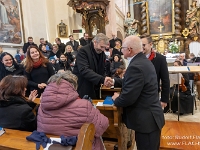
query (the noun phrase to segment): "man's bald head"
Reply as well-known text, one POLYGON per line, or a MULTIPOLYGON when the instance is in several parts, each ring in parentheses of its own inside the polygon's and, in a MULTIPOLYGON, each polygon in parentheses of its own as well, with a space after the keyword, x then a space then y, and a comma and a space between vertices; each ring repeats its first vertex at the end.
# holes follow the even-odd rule
POLYGON ((132 57, 137 54, 137 53, 142 52, 142 42, 140 38, 136 36, 132 35, 134 36, 129 36, 123 40, 122 49, 122 53, 124 54, 124 58, 132 57))
POLYGON ((131 35, 133 36, 129 36, 123 40, 123 44, 126 44, 126 47, 128 47, 132 48, 133 51, 137 53, 140 52, 142 52, 142 44, 141 39, 137 36, 131 35))

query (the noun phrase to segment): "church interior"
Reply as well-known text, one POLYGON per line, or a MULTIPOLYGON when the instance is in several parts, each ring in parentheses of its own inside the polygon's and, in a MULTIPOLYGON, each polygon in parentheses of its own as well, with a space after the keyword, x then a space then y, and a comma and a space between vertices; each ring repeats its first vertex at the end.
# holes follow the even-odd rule
MULTIPOLYGON (((200 149, 200 131, 198 130, 200 125, 200 59, 200 0, 0 0, 0 57, 3 52, 10 53, 15 59, 19 63, 24 63, 23 61, 26 57, 27 49, 26 44, 31 45, 36 44, 42 52, 43 46, 45 50, 50 52, 46 57, 51 61, 59 59, 50 53, 54 48, 58 50, 61 48, 60 44, 64 43, 63 56, 70 42, 74 43, 70 47, 74 50, 73 59, 70 63, 71 71, 73 70, 76 58, 79 48, 87 44, 82 45, 81 40, 87 38, 86 42, 93 39, 97 34, 102 33, 106 35, 110 41, 114 39, 114 45, 110 45, 109 50, 104 53, 110 56, 110 50, 117 49, 122 49, 123 41, 126 37, 134 35, 139 37, 145 35, 150 35, 152 38, 152 48, 154 52, 165 56, 169 71, 170 87, 170 99, 164 112, 165 125, 162 130, 160 140, 160 150, 176 149, 189 150, 196 150, 200 149), (190 94, 181 99, 181 94, 185 92, 181 86, 184 75, 178 76, 180 74, 188 73, 189 82, 188 85, 190 94), (174 99, 175 85, 183 90, 177 93, 176 102, 174 99), (177 64, 179 70, 175 70, 177 60, 183 64, 177 64), (189 70, 179 71, 184 67, 189 70), (19 62, 16 56, 20 56, 19 62)), ((135 141, 134 132, 129 133, 128 129, 124 129, 121 118, 121 109, 116 107, 97 106, 101 113, 109 117, 109 127, 102 136, 104 144, 106 150, 136 150, 137 148, 135 141)), ((13 131, 8 129, 9 136, 5 137, 0 133, 0 149, 4 150, 15 149, 35 149, 35 143, 27 142, 23 137, 29 136, 24 133, 13 131), (16 137, 13 133, 19 134, 16 137), (12 144, 15 139, 17 141, 12 144)), ((120 92, 122 89, 114 88, 106 88, 100 87, 100 99, 104 99, 109 92, 120 92)), ((124 59, 123 55, 117 59, 123 58, 123 63, 117 66, 121 71, 128 67, 128 61, 124 59)), ((84 135, 92 135, 92 125, 86 128, 91 131, 84 131, 84 135)), ((90 145, 95 135, 88 137, 84 142, 90 145)), ((95 99, 93 103, 98 105, 98 102, 103 102, 95 99)), ((39 105, 40 99, 36 98, 39 105)), ((112 75, 116 74, 110 70, 112 75)))

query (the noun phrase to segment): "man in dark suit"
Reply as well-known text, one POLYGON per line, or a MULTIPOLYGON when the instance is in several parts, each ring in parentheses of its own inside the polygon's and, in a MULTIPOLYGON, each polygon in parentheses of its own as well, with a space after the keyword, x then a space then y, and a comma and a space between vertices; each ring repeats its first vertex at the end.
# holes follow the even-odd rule
POLYGON ((71 45, 74 51, 77 52, 77 47, 78 49, 79 44, 75 39, 74 41, 73 35, 71 35, 69 36, 70 42, 69 40, 66 44, 67 47, 67 45, 71 45))
POLYGON ((58 46, 58 50, 62 53, 64 54, 66 45, 63 43, 61 43, 61 39, 60 38, 56 38, 55 41, 55 42, 58 46))
POLYGON ((145 36, 141 36, 141 38, 143 46, 143 52, 146 56, 153 64, 155 68, 157 76, 158 88, 158 94, 161 90, 161 100, 160 98, 162 108, 164 109, 169 101, 169 93, 170 85, 168 69, 166 59, 166 57, 162 55, 155 52, 154 51, 152 48, 153 44, 152 43, 152 37, 148 35, 143 35, 145 36), (161 89, 160 86, 160 80, 161 82, 161 89))
POLYGON ((26 43, 24 43, 23 49, 24 55, 27 51, 27 48, 31 45, 33 45, 37 47, 38 47, 37 44, 36 45, 33 41, 33 38, 32 37, 28 37, 28 42, 26 43))
MULTIPOLYGON (((115 78, 114 85, 116 86, 122 85, 122 90, 120 94, 116 93, 112 96, 114 103, 117 107, 123 107, 123 120, 126 125, 129 129, 135 130, 135 137, 138 150, 147 150, 145 149, 154 150, 159 150, 161 130, 164 125, 164 117, 158 95, 157 89, 157 85, 156 74, 155 69, 153 65, 145 56, 142 52, 142 43, 139 37, 135 36, 128 36, 123 42, 122 51, 126 59, 128 59, 129 64, 123 79, 119 79, 115 78)), ((104 83, 108 83, 109 79, 104 83)))
POLYGON ((115 34, 112 34, 112 38, 109 42, 110 44, 110 48, 114 48, 115 47, 115 43, 116 41, 120 41, 120 44, 122 44, 122 40, 118 38, 117 38, 115 34))
POLYGON ((91 41, 90 42, 88 33, 84 33, 84 35, 82 36, 85 36, 79 39, 80 43, 80 45, 84 46, 90 43, 91 41))
POLYGON ((78 79, 78 85, 79 85, 77 90, 81 98, 85 95, 87 95, 93 99, 95 99, 99 98, 99 94, 100 86, 102 83, 103 85, 106 78, 106 81, 108 77, 105 77, 105 63, 106 57, 104 52, 105 48, 109 46, 109 40, 107 36, 102 33, 98 33, 93 39, 91 43, 87 45, 80 48, 78 55, 77 53, 76 62, 73 71, 74 74, 77 75, 78 79))

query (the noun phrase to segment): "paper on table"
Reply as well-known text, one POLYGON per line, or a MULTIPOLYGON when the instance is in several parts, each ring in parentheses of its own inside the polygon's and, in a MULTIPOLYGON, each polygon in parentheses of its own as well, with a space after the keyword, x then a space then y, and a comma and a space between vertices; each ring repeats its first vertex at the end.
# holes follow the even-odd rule
POLYGON ((5 132, 5 131, 1 126, 0 128, 0 136, 4 134, 5 132))
POLYGON ((169 68, 168 66, 168 71, 171 72, 189 72, 188 67, 186 66, 179 66, 181 67, 177 66, 170 66, 169 68))
POLYGON ((181 79, 182 75, 183 74, 179 73, 179 77, 178 79, 178 74, 169 74, 170 83, 170 87, 171 87, 175 84, 181 84, 181 79), (179 78, 179 82, 178 80, 179 78))
POLYGON ((103 106, 103 102, 99 102, 95 105, 98 106, 103 106))

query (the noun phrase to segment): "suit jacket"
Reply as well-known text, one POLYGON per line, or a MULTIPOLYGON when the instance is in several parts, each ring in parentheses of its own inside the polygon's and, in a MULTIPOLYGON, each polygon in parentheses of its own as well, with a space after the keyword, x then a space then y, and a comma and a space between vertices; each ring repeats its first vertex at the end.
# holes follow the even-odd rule
POLYGON ((25 43, 24 42, 23 48, 23 52, 26 53, 28 48, 30 45, 34 45, 34 46, 38 47, 37 44, 33 43, 30 44, 29 42, 25 43))
POLYGON ((66 47, 68 45, 71 45, 74 51, 77 51, 77 49, 79 45, 79 43, 78 42, 74 40, 74 46, 72 42, 73 41, 69 41, 66 43, 66 47))
MULTIPOLYGON (((89 95, 92 99, 97 98, 99 98, 99 94, 100 84, 104 82, 105 77, 103 75, 106 73, 104 72, 103 72, 100 74, 97 73, 99 68, 98 67, 98 63, 93 50, 94 49, 93 44, 93 42, 91 42, 91 43, 85 46, 84 46, 80 49, 78 55, 77 53, 76 62, 73 71, 74 74, 77 75, 78 79, 78 88, 77 90, 81 98, 85 95, 89 95)), ((103 51, 102 53, 103 57, 101 58, 103 59, 102 62, 105 62, 106 58, 106 57, 103 51)))
POLYGON ((168 103, 169 101, 169 92, 170 86, 169 75, 166 59, 166 57, 160 54, 156 53, 156 55, 155 57, 152 61, 153 64, 155 68, 157 76, 158 88, 158 92, 160 92, 160 79, 161 81, 161 101, 164 102, 168 103))
POLYGON ((84 46, 90 43, 91 41, 90 42, 89 38, 87 42, 83 37, 79 39, 80 43, 80 45, 84 46))
POLYGON ((115 105, 119 107, 123 107, 123 120, 127 127, 127 128, 132 129, 138 132, 145 133, 149 133, 162 128, 164 124, 164 117, 160 102, 158 97, 158 93, 156 75, 155 68, 145 56, 143 53, 138 53, 131 61, 127 69, 123 79, 119 79, 115 78, 115 85, 122 84, 122 90, 120 95, 114 102, 115 105))
POLYGON ((59 51, 64 54, 66 45, 63 43, 59 44, 57 44, 58 46, 59 51))

